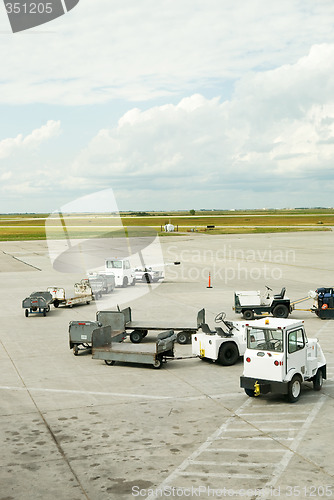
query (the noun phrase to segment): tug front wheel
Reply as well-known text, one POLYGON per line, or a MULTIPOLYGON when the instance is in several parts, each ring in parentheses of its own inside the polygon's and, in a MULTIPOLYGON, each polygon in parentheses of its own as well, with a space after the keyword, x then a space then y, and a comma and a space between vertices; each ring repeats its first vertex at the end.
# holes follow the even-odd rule
POLYGON ((301 383, 302 381, 300 376, 298 375, 294 375, 288 386, 288 392, 287 396, 288 402, 293 403, 295 403, 300 398, 301 392, 301 383))

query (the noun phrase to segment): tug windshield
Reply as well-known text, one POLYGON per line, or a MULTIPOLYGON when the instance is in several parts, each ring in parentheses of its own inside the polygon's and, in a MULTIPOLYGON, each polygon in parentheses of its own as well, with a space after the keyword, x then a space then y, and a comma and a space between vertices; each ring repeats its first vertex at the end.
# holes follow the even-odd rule
POLYGON ((259 329, 252 328, 248 330, 247 339, 247 346, 249 349, 270 351, 279 352, 283 352, 283 330, 259 329))

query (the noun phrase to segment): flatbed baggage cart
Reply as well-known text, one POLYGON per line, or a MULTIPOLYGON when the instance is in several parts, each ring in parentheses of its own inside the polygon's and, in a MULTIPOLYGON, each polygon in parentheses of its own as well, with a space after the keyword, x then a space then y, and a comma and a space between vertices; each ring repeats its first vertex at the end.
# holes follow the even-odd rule
POLYGON ((85 304, 89 304, 93 300, 92 295, 89 291, 91 289, 87 288, 84 293, 77 292, 75 287, 75 294, 71 297, 66 297, 66 293, 64 288, 56 287, 48 287, 47 291, 48 290, 51 294, 53 298, 53 304, 56 309, 61 305, 68 307, 73 307, 74 305, 85 304))
POLYGON ((93 359, 99 359, 104 360, 107 365, 114 365, 116 361, 151 365, 157 369, 161 367, 163 362, 170 358, 174 358, 174 344, 176 339, 176 335, 172 330, 159 334, 158 339, 154 342, 137 345, 127 342, 118 343, 113 340, 111 327, 104 327, 94 330, 92 337, 92 355, 93 359))
POLYGON ((25 310, 25 316, 27 317, 31 314, 42 314, 44 317, 50 310, 50 305, 53 301, 52 295, 47 291, 41 291, 39 292, 33 292, 29 297, 25 298, 22 302, 22 306, 25 310))
MULTIPOLYGON (((143 338, 147 335, 149 331, 165 331, 172 330, 177 333, 177 342, 180 344, 185 344, 190 343, 192 334, 196 333, 200 326, 205 323, 205 309, 200 310, 197 315, 197 324, 195 325, 178 323, 171 321, 160 322, 138 321, 132 321, 132 315, 131 308, 128 307, 120 311, 124 316, 124 327, 126 331, 131 331, 130 336, 131 342, 136 344, 141 342, 143 338)), ((109 325, 113 327, 112 318, 113 311, 98 311, 96 317, 97 321, 101 322, 103 326, 109 325)))

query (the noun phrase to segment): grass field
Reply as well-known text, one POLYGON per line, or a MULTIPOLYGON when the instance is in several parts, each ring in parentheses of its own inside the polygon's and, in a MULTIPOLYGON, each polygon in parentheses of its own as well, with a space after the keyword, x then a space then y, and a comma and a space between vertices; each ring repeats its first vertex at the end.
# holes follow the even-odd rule
POLYGON ((142 235, 144 231, 151 230, 165 236, 176 233, 163 233, 163 226, 167 223, 172 223, 179 233, 192 232, 210 234, 235 234, 285 232, 298 231, 319 231, 330 230, 330 226, 334 226, 334 209, 297 209, 295 210, 259 211, 225 212, 211 211, 199 212, 194 215, 184 212, 158 213, 122 213, 118 216, 105 214, 74 214, 64 215, 62 221, 53 217, 48 218, 48 214, 6 214, 0 215, 0 241, 29 240, 66 237, 66 231, 70 238, 125 236, 129 234, 133 236, 142 235))

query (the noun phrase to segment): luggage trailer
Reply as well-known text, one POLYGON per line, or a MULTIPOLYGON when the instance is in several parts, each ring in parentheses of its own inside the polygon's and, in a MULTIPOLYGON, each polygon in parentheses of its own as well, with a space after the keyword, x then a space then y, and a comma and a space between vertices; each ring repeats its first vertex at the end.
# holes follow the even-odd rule
MULTIPOLYGON (((134 321, 132 318, 132 312, 130 306, 118 312, 123 313, 124 319, 124 327, 125 331, 131 331, 129 336, 132 343, 137 344, 141 342, 144 337, 150 332, 160 332, 173 330, 176 334, 176 339, 179 344, 186 344, 191 343, 192 334, 195 334, 200 326, 205 323, 205 309, 200 310, 197 315, 197 325, 192 325, 173 322, 164 322, 134 321)), ((95 319, 103 325, 103 326, 112 325, 112 315, 116 311, 98 311, 95 319)))

